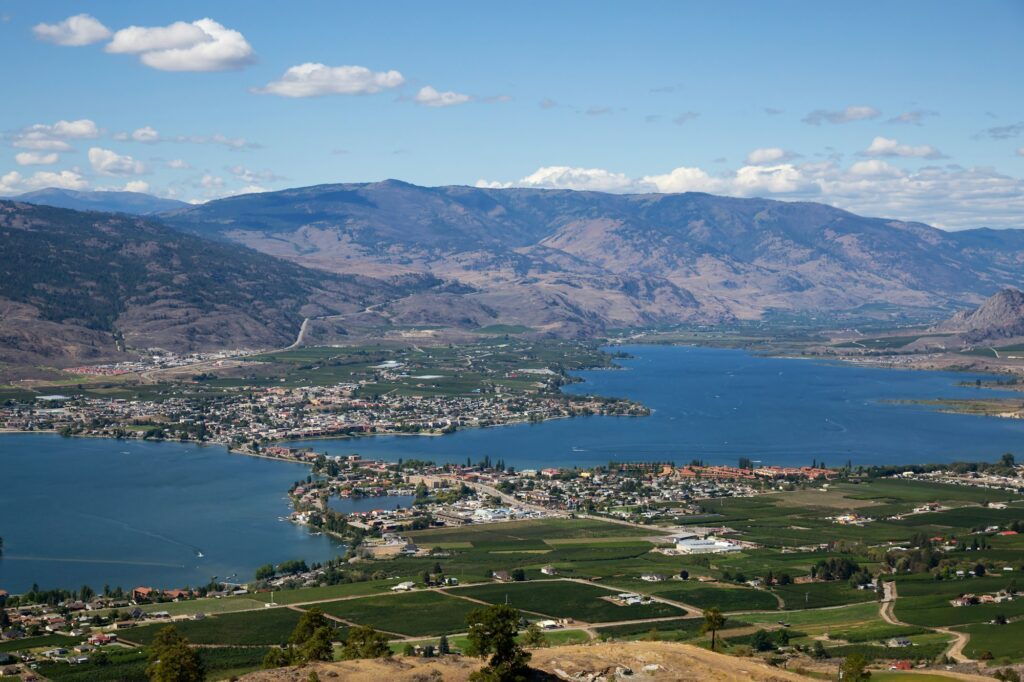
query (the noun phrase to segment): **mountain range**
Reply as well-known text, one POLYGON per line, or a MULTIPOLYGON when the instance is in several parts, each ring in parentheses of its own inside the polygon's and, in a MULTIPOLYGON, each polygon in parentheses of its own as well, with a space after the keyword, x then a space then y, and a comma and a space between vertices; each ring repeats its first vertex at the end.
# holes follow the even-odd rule
POLYGON ((302 328, 301 342, 331 342, 350 336, 400 335, 412 328, 474 329, 514 325, 536 335, 591 336, 612 329, 688 323, 713 324, 760 317, 771 312, 845 311, 876 304, 950 311, 977 304, 1002 289, 1021 286, 1024 272, 1024 231, 980 229, 949 233, 920 223, 863 217, 821 204, 722 197, 699 193, 625 195, 560 190, 421 187, 393 180, 375 183, 323 185, 232 197, 192 206, 176 203, 168 210, 141 217, 162 205, 133 197, 111 214, 46 208, 37 204, 74 199, 92 207, 114 198, 37 192, 32 202, 0 202, 0 272, 0 350, 48 356, 94 357, 110 351, 118 338, 131 348, 161 347, 175 350, 288 345, 302 328))
POLYGON ((975 309, 959 311, 946 321, 936 326, 935 331, 954 334, 955 341, 965 346, 982 344, 1007 345, 1016 342, 1024 342, 1024 293, 1017 289, 1007 288, 992 296, 975 309))
POLYGON ((407 293, 402 287, 363 277, 318 272, 232 244, 212 241, 180 232, 139 216, 75 211, 0 200, 0 359, 12 363, 63 362, 116 356, 119 348, 160 348, 179 351, 283 346, 293 342, 305 316, 351 313, 407 293))
POLYGON ((113 212, 143 215, 151 215, 189 205, 181 201, 153 196, 145 193, 124 191, 81 191, 58 188, 46 188, 17 195, 11 199, 23 202, 75 210, 113 212))
POLYGON ((421 272, 462 285, 465 291, 437 306, 418 296, 384 308, 396 321, 425 324, 519 324, 557 334, 587 334, 607 328, 756 318, 768 311, 846 310, 873 303, 940 308, 974 304, 1003 287, 1020 285, 1024 268, 1024 231, 982 229, 950 233, 919 223, 863 217, 821 204, 722 197, 699 193, 623 195, 561 190, 419 187, 394 180, 376 183, 325 185, 234 197, 174 210, 161 216, 172 227, 211 238, 232 241, 311 268, 379 277, 421 272))

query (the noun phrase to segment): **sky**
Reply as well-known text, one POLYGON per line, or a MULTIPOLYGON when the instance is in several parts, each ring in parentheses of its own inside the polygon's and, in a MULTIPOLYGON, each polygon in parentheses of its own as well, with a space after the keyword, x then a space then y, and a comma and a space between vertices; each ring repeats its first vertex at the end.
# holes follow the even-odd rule
POLYGON ((642 2, 300 2, 80 2, 0 0, 0 71, 4 83, 0 120, 0 197, 52 186, 86 190, 125 189, 196 202, 242 193, 335 182, 366 182, 395 178, 422 185, 567 188, 619 192, 703 192, 822 202, 868 215, 926 222, 946 229, 1024 227, 1024 0, 980 0, 976 2, 642 2))

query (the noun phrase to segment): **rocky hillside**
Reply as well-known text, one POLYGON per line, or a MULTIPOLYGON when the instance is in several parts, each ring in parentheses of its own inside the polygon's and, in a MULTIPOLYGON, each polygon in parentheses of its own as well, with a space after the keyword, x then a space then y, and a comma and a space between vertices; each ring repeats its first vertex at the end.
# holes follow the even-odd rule
POLYGON ((120 346, 177 350, 287 346, 295 337, 305 316, 352 312, 406 292, 394 286, 363 277, 317 272, 232 244, 211 241, 172 230, 160 224, 128 215, 82 212, 0 200, 0 360, 21 362, 70 360, 112 356, 120 346))
POLYGON ((937 331, 952 332, 961 338, 966 344, 997 343, 1015 339, 1024 339, 1024 293, 1017 289, 1006 288, 985 301, 976 309, 959 312, 937 327, 937 331))
MULTIPOLYGON (((611 642, 588 645, 562 646, 532 650, 531 667, 535 670, 533 680, 539 682, 614 682, 618 680, 631 680, 635 682, 801 682, 816 679, 770 665, 757 659, 734 657, 712 652, 693 645, 668 642, 611 642)), ((305 682, 314 670, 320 679, 336 679, 351 682, 424 682, 428 681, 467 682, 471 674, 482 666, 482 660, 458 656, 422 658, 396 656, 388 659, 372 659, 310 664, 303 667, 266 670, 242 676, 244 682, 305 682)))
POLYGON ((755 318, 772 309, 792 311, 845 310, 876 303, 933 307, 979 301, 1003 287, 1020 285, 1024 268, 1024 231, 976 230, 951 234, 922 224, 863 217, 819 204, 731 198, 695 193, 668 195, 615 195, 592 192, 458 187, 425 188, 394 181, 367 184, 325 185, 230 198, 173 211, 162 216, 169 224, 186 231, 243 244, 260 251, 323 270, 380 276, 424 272, 459 284, 465 291, 439 299, 411 301, 379 311, 400 323, 522 324, 554 333, 583 334, 603 329, 687 321, 716 322, 739 318, 755 318))

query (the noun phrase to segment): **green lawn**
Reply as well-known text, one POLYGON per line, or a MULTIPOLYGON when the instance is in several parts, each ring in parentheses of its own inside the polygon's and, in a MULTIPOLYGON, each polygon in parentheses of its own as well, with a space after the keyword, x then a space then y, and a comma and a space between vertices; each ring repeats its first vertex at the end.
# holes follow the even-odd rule
POLYGON ((591 623, 677 616, 682 612, 673 606, 656 602, 648 605, 621 606, 604 599, 617 593, 596 586, 566 581, 530 581, 526 582, 499 584, 495 583, 459 588, 455 593, 493 603, 508 603, 520 609, 553 617, 567 617, 591 623))
POLYGON ((466 619, 467 613, 481 606, 465 600, 454 598, 438 592, 419 591, 405 594, 373 596, 363 598, 330 602, 320 605, 324 612, 346 620, 388 632, 411 636, 427 636, 463 632, 467 630, 466 619))
POLYGON ((272 592, 259 592, 251 595, 253 600, 258 600, 258 606, 268 603, 273 599, 274 603, 286 605, 299 603, 320 601, 347 597, 377 594, 386 592, 394 585, 401 581, 400 577, 395 579, 368 581, 317 587, 283 590, 272 592))

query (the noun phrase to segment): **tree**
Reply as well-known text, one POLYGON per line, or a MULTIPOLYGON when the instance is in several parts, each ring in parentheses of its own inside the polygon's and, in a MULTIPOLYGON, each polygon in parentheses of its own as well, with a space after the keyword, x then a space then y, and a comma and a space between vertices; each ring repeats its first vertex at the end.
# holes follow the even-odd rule
POLYGON ((403 655, 407 657, 415 656, 415 647, 411 643, 407 643, 403 649, 403 655))
POLYGON ((288 641, 289 645, 302 645, 312 638, 315 632, 321 628, 330 627, 330 623, 319 607, 314 606, 303 614, 293 631, 288 641))
POLYGON ((262 666, 265 669, 270 669, 288 666, 292 664, 292 660, 291 649, 285 649, 276 647, 269 650, 263 659, 262 666))
POLYGON ((684 580, 688 580, 689 576, 689 572, 685 569, 681 569, 678 574, 681 579, 684 580))
POLYGON ((333 660, 333 629, 329 626, 323 626, 315 630, 310 638, 299 647, 296 653, 296 659, 303 662, 312 661, 329 661, 333 660))
POLYGON ((500 604, 473 610, 467 616, 466 621, 469 628, 467 654, 483 658, 491 655, 486 667, 472 674, 470 678, 473 682, 510 682, 525 678, 530 654, 524 651, 516 639, 521 612, 511 606, 500 604))
POLYGON ((751 638, 751 648, 759 652, 768 651, 774 649, 774 645, 769 634, 766 630, 758 629, 751 638))
POLYGON ((845 682, 865 682, 871 678, 871 672, 866 669, 867 663, 863 654, 857 653, 853 653, 846 657, 840 667, 840 673, 841 679, 845 682))
POLYGON ((450 652, 450 645, 446 635, 442 635, 439 641, 438 646, 438 651, 439 655, 448 655, 450 652))
POLYGON ((255 572, 255 580, 265 580, 275 576, 275 570, 273 564, 265 564, 265 565, 258 567, 255 572))
POLYGON ((515 568, 517 569, 512 570, 510 574, 513 580, 514 581, 521 582, 526 580, 526 575, 524 569, 520 568, 515 568))
POLYGON ((818 659, 826 659, 830 657, 828 652, 820 640, 816 640, 811 654, 813 658, 818 659))
POLYGON ((392 653, 388 643, 388 637, 368 626, 359 626, 350 629, 340 652, 340 659, 349 660, 367 658, 378 658, 389 657, 392 653))
POLYGON ((704 618, 704 622, 700 632, 703 634, 710 632, 712 636, 711 643, 711 650, 715 650, 717 631, 724 627, 727 618, 721 614, 720 610, 716 606, 703 611, 704 618))
POLYGON ((150 664, 146 670, 147 677, 153 682, 200 682, 205 679, 205 669, 196 651, 189 646, 187 640, 180 635, 173 626, 167 626, 158 632, 151 646, 149 658, 150 664))
POLYGON ((524 644, 529 647, 534 648, 542 647, 547 645, 547 641, 543 632, 537 623, 530 623, 526 630, 523 639, 524 644))

